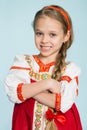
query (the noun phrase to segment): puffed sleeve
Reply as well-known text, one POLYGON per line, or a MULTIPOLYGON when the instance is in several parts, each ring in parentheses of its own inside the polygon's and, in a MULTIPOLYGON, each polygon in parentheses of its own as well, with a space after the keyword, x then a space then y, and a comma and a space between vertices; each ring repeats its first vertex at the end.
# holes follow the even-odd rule
POLYGON ((75 101, 75 99, 78 94, 78 78, 80 74, 81 71, 80 68, 73 63, 69 63, 71 64, 67 65, 66 69, 64 73, 61 78, 62 87, 61 92, 61 111, 64 112, 65 112, 70 109, 75 101))
POLYGON ((30 67, 28 63, 27 63, 25 59, 25 55, 18 55, 16 56, 15 56, 12 67, 11 68, 8 73, 7 77, 5 79, 5 87, 7 95, 12 102, 17 103, 21 103, 22 101, 18 98, 17 91, 18 84, 23 83, 30 83, 29 77, 29 73, 28 75, 30 68, 30 67))

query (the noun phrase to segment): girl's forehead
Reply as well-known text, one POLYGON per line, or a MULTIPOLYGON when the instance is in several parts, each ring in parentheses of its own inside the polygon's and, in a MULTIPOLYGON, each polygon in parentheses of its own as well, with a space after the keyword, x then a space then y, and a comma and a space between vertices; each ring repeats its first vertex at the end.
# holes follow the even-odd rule
POLYGON ((35 26, 37 27, 35 28, 42 28, 46 27, 52 29, 52 28, 55 29, 59 28, 60 30, 62 28, 62 24, 57 20, 53 18, 46 16, 42 17, 40 17, 37 21, 35 26))
POLYGON ((42 19, 43 20, 52 20, 59 21, 55 18, 50 16, 44 15, 43 15, 37 18, 39 19, 35 20, 37 21, 42 19))

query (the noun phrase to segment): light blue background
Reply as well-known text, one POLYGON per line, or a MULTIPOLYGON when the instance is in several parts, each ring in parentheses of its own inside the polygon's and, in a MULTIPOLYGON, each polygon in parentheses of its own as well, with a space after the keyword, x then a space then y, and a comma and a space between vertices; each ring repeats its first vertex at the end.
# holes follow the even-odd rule
POLYGON ((13 109, 13 103, 11 103, 8 99, 6 95, 4 86, 4 82, 3 82, 9 70, 9 69, 13 62, 13 60, 16 54, 34 54, 38 52, 34 44, 34 38, 32 26, 32 22, 36 11, 46 5, 55 4, 57 4, 65 8, 69 13, 72 19, 75 35, 74 43, 68 52, 68 59, 74 62, 79 66, 81 67, 82 72, 80 77, 79 88, 79 95, 77 99, 76 98, 76 103, 78 107, 80 114, 83 126, 83 130, 87 130, 87 55, 87 13, 87 0, 31 0, 33 1, 27 0, 0 0, 0 130, 11 130, 11 121, 13 109))

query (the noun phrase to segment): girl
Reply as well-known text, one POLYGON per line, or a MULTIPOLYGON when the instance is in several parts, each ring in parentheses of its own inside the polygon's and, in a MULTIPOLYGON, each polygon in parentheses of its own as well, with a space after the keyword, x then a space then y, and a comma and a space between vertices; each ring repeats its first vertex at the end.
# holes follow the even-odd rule
POLYGON ((37 55, 17 55, 14 60, 14 62, 5 80, 5 86, 7 94, 10 100, 15 103, 12 122, 12 130, 82 130, 81 122, 80 119, 78 111, 74 102, 75 102, 75 98, 78 94, 78 77, 80 73, 80 68, 77 66, 72 62, 67 62, 66 60, 67 50, 71 45, 73 41, 73 32, 72 23, 70 17, 66 11, 61 7, 53 5, 49 6, 47 6, 38 11, 35 16, 33 23, 33 25, 35 36, 35 42, 36 46, 40 53, 37 55))

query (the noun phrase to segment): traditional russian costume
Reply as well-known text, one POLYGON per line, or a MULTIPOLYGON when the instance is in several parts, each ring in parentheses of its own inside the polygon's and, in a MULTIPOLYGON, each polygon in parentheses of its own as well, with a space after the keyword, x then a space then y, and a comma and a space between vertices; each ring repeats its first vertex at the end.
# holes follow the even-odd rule
MULTIPOLYGON (((5 80, 5 84, 6 92, 10 100, 15 103, 12 121, 12 130, 45 130, 48 120, 46 116, 47 111, 48 113, 49 108, 46 106, 37 101, 32 98, 21 100, 22 97, 17 93, 18 86, 23 83, 23 84, 35 82, 39 81, 44 79, 51 78, 52 73, 54 66, 55 63, 53 62, 50 63, 45 65, 41 61, 36 55, 31 56, 25 55, 17 55, 14 60, 14 62, 5 80)), ((82 127, 79 114, 75 104, 75 99, 78 94, 78 77, 80 73, 80 68, 75 65, 75 64, 71 62, 64 67, 61 73, 61 81, 62 85, 61 94, 61 107, 56 116, 51 113, 49 111, 48 117, 50 113, 51 114, 52 114, 52 121, 53 119, 56 125, 57 129, 58 130, 82 130, 82 127), (63 119, 65 119, 65 123, 64 124, 63 119)), ((38 90, 38 85, 37 88, 38 90)))

